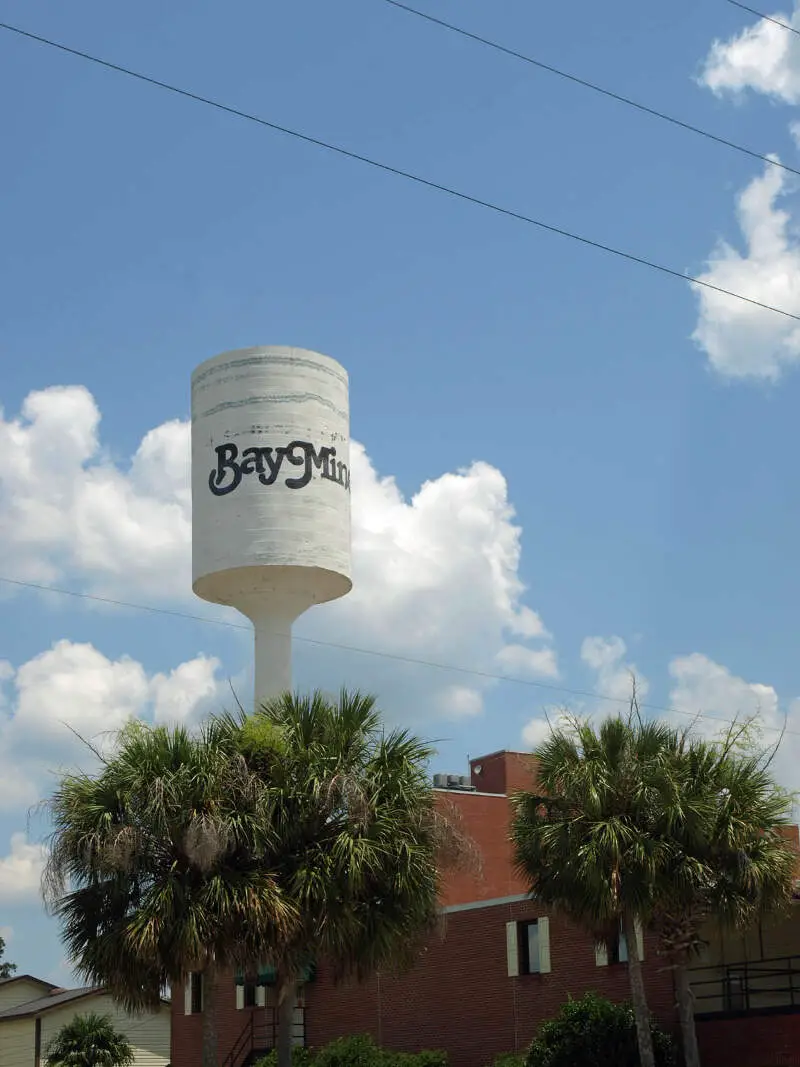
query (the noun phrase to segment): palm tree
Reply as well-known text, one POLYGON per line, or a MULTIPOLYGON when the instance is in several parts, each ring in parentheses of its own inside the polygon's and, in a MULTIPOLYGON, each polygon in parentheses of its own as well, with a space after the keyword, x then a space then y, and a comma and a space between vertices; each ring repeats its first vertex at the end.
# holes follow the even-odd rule
POLYGON ((680 793, 670 761, 675 747, 674 732, 663 724, 641 721, 634 691, 629 717, 606 720, 598 729, 576 718, 554 732, 534 754, 538 762, 537 791, 516 796, 512 834, 517 864, 537 898, 562 911, 602 941, 623 931, 627 943, 629 979, 642 1067, 654 1067, 654 1055, 637 932, 651 921, 664 874, 674 849, 667 829, 679 819, 692 825, 700 815, 680 793))
POLYGON ((60 1028, 47 1050, 46 1057, 47 1067, 132 1067, 134 1060, 134 1051, 126 1037, 116 1031, 108 1017, 91 1013, 77 1016, 60 1028))
POLYGON ((374 698, 343 690, 335 701, 318 692, 306 697, 288 693, 267 703, 255 716, 244 719, 240 726, 240 746, 249 766, 269 788, 273 826, 276 883, 299 917, 269 958, 275 970, 278 1011, 278 1065, 291 1065, 291 1020, 297 987, 306 966, 323 958, 339 979, 350 976, 361 979, 384 967, 401 967, 415 960, 422 940, 440 920, 437 904, 441 870, 470 858, 470 847, 455 823, 437 812, 426 768, 432 750, 405 731, 384 732, 374 698))
POLYGON ((222 968, 251 965, 263 957, 294 920, 292 908, 285 902, 271 865, 271 821, 263 803, 263 791, 248 772, 226 723, 213 721, 194 737, 182 728, 150 727, 139 722, 122 730, 114 754, 103 762, 99 775, 76 774, 65 777, 48 805, 54 826, 44 884, 46 899, 61 923, 63 939, 78 969, 92 984, 104 986, 131 1010, 156 1005, 167 985, 184 981, 190 972, 201 972, 204 992, 203 1067, 217 1067, 214 998, 216 973, 222 968))
POLYGON ((762 916, 790 905, 798 857, 792 845, 780 833, 791 812, 792 799, 777 786, 769 772, 769 760, 756 754, 737 752, 735 741, 741 730, 735 725, 718 744, 679 734, 675 754, 675 774, 684 797, 692 797, 695 810, 703 812, 703 819, 691 825, 679 823, 672 828, 680 847, 673 852, 661 886, 661 898, 655 910, 655 923, 661 942, 661 950, 673 966, 686 1067, 700 1067, 688 964, 703 945, 701 928, 712 919, 733 928, 744 929, 762 916))

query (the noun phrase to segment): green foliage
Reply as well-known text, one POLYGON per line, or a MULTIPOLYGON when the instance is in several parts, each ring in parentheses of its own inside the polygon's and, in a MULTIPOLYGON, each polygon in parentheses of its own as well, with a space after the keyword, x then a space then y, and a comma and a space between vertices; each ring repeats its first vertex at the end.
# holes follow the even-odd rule
MULTIPOLYGON (((155 1005, 164 986, 183 982, 187 972, 247 968, 270 962, 280 991, 291 989, 311 961, 323 957, 337 975, 367 976, 378 967, 394 968, 414 961, 421 939, 438 924, 438 871, 462 855, 462 839, 450 821, 438 814, 426 769, 431 750, 410 733, 384 730, 373 698, 343 691, 335 701, 318 692, 306 697, 286 693, 251 716, 220 716, 207 722, 200 734, 137 723, 121 731, 116 748, 96 777, 83 774, 64 777, 49 806, 53 829, 46 879, 47 900, 60 921, 67 950, 88 982, 106 987, 130 1009, 155 1005)), ((214 1026, 203 1027, 203 1063, 210 1067, 216 1062, 214 1026)), ((288 1054, 289 1030, 279 1026, 279 1040, 288 1054)))
POLYGON ((354 1035, 343 1037, 334 1041, 321 1049, 315 1058, 314 1067, 388 1067, 386 1060, 387 1054, 375 1044, 371 1037, 367 1035, 354 1035))
POLYGON ((77 1015, 60 1029, 47 1049, 46 1056, 47 1067, 131 1067, 134 1060, 134 1051, 126 1037, 115 1030, 109 1017, 91 1013, 84 1015, 77 1015))
POLYGON ((657 890, 672 851, 672 842, 664 831, 678 820, 678 811, 685 821, 699 818, 680 792, 680 784, 670 771, 674 734, 665 724, 621 718, 606 719, 597 730, 588 722, 575 720, 568 729, 555 730, 537 751, 539 793, 516 796, 516 809, 512 832, 518 866, 539 898, 558 908, 602 937, 616 930, 626 913, 648 920, 654 909, 657 890))
MULTIPOLYGON (((293 1049, 293 1067, 448 1067, 448 1059, 445 1051, 427 1050, 416 1053, 398 1052, 378 1047, 369 1035, 353 1035, 340 1038, 317 1051, 301 1048, 293 1049)), ((256 1063, 254 1067, 277 1067, 277 1052, 273 1050, 256 1063)))
POLYGON ((395 968, 414 961, 421 941, 438 923, 439 870, 460 856, 458 833, 436 810, 427 766, 432 751, 415 736, 401 730, 385 731, 373 697, 342 691, 336 700, 316 691, 307 697, 286 692, 240 723, 239 742, 245 762, 265 786, 272 836, 272 867, 283 898, 295 910, 296 922, 286 930, 271 956, 280 983, 296 978, 310 959, 324 958, 338 977, 351 974, 363 979, 379 967, 395 968))
POLYGON ((120 732, 117 748, 95 777, 83 774, 65 776, 49 804, 54 830, 46 879, 47 899, 61 922, 62 934, 70 955, 89 984, 105 986, 131 1009, 156 1005, 166 984, 180 983, 189 970, 203 970, 213 959, 219 967, 232 967, 265 957, 284 928, 294 920, 293 908, 285 902, 270 867, 271 829, 260 790, 239 756, 231 724, 222 720, 209 722, 198 736, 180 727, 172 729, 136 723, 120 732))
MULTIPOLYGON (((629 1004, 615 1004, 593 993, 588 993, 578 1000, 569 1000, 563 1005, 557 1016, 541 1025, 527 1056, 526 1067, 639 1067, 640 1062, 634 1013, 629 1004)), ((675 1053, 670 1037, 653 1024, 651 1030, 654 1048, 656 1067, 675 1067, 675 1053)))
POLYGON ((758 754, 742 740, 747 738, 747 725, 734 725, 718 743, 683 735, 673 757, 682 795, 703 815, 699 823, 679 823, 672 828, 674 847, 660 892, 655 918, 664 953, 680 964, 701 946, 700 925, 711 916, 732 927, 744 928, 764 914, 790 907, 797 854, 781 832, 791 813, 793 799, 776 784, 770 773, 771 754, 758 754))
MULTIPOLYGON (((303 1047, 297 1047, 293 1049, 292 1060, 293 1067, 311 1067, 314 1062, 314 1054, 313 1050, 303 1047)), ((253 1067, 277 1067, 277 1050, 273 1049, 266 1055, 256 1061, 253 1067)))
POLYGON ((491 1067, 525 1067, 526 1063, 526 1055, 522 1053, 502 1053, 494 1059, 491 1067))
POLYGON ((0 979, 6 979, 12 977, 17 969, 16 965, 7 961, 3 961, 6 946, 4 938, 0 935, 0 979))

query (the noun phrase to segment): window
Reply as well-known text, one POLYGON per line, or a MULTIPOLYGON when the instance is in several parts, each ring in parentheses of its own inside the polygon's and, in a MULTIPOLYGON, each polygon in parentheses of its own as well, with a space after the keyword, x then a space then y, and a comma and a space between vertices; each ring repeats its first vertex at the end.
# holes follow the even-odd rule
POLYGON ((551 969, 550 956, 549 918, 542 916, 537 919, 506 923, 508 976, 513 977, 549 973, 551 969))
MULTIPOLYGON (((595 947, 596 966, 607 966, 611 964, 622 964, 628 962, 628 946, 625 934, 620 927, 619 931, 606 942, 597 942, 595 947)), ((636 936, 638 952, 640 960, 644 960, 644 947, 643 930, 640 922, 636 919, 636 936)))
POLYGON ((256 982, 248 980, 244 982, 243 991, 243 1008, 252 1008, 256 1006, 256 982))
POLYGON ((184 993, 185 999, 185 1015, 202 1013, 203 1008, 202 985, 202 974, 195 972, 191 972, 187 977, 184 993))
POLYGON ((628 953, 626 935, 620 930, 616 936, 609 945, 609 962, 615 964, 626 963, 628 960, 628 953))
POLYGON ((520 940, 520 970, 522 974, 534 974, 540 972, 539 949, 539 935, 538 920, 519 924, 520 940))
POLYGON ((746 973, 731 970, 727 973, 724 983, 724 1011, 744 1011, 747 1006, 747 988, 746 973))

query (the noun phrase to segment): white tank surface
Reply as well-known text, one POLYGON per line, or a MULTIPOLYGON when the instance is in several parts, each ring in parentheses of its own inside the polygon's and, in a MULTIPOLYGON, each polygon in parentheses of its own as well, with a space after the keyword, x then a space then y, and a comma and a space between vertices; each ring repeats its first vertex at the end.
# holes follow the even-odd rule
POLYGON ((291 687, 291 625, 310 606, 343 596, 351 589, 349 430, 348 375, 342 366, 331 357, 299 348, 276 346, 248 348, 224 353, 201 364, 192 374, 193 591, 204 600, 235 607, 254 622, 256 643, 256 703, 291 687))

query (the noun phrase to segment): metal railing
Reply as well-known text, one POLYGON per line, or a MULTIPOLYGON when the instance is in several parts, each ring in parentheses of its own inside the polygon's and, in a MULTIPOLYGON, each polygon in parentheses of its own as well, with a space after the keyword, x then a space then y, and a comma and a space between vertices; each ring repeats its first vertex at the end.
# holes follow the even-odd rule
MULTIPOLYGON (((265 1054, 275 1047, 277 1042, 277 1010, 269 1007, 263 1009, 247 1010, 248 1017, 243 1028, 223 1062, 221 1067, 244 1067, 254 1056, 265 1054)), ((305 1007, 299 1006, 294 1010, 301 1013, 300 1022, 293 1022, 292 1038, 294 1046, 305 1045, 305 1007)))
POLYGON ((800 955, 714 965, 701 965, 690 968, 690 980, 696 1003, 696 1015, 757 1012, 772 1010, 800 1009, 800 955))

